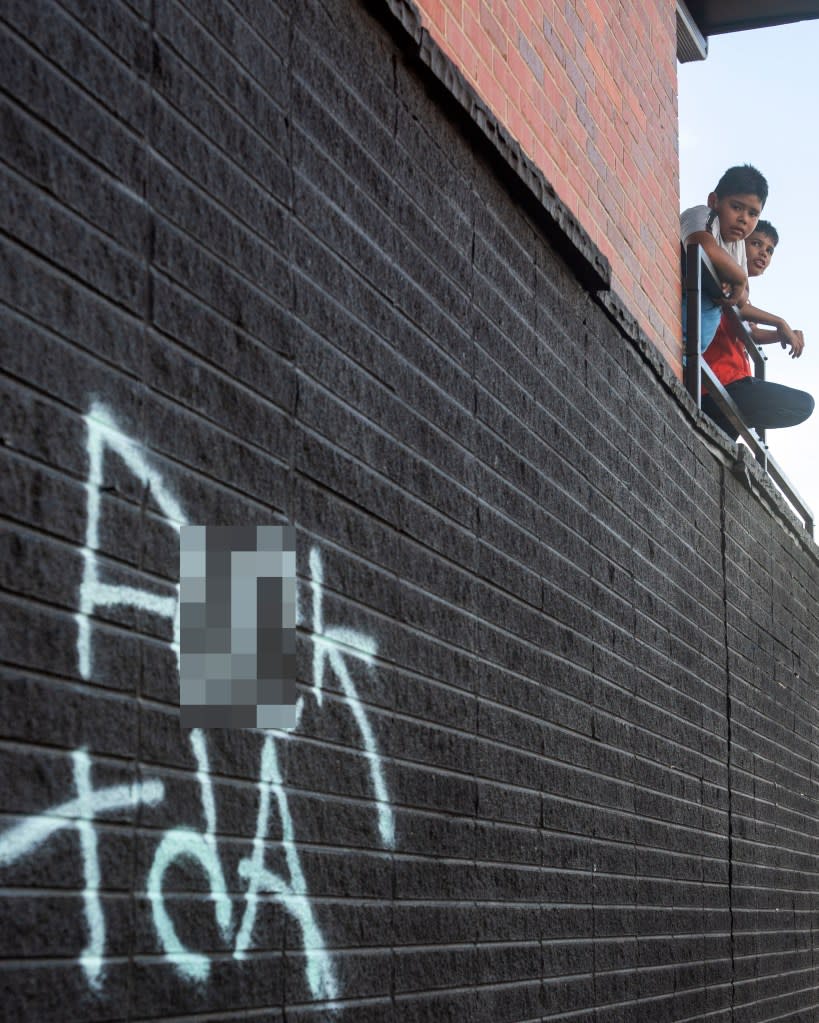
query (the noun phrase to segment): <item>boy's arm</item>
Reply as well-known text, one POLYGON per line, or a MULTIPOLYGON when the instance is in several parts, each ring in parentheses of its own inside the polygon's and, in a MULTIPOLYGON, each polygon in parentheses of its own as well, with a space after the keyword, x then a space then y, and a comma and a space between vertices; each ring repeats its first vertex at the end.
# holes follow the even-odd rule
POLYGON ((783 348, 790 346, 790 355, 794 358, 800 357, 804 349, 804 338, 802 330, 793 330, 783 318, 754 307, 750 303, 746 303, 741 310, 741 315, 743 319, 752 323, 751 333, 757 344, 767 344, 779 342, 783 348), (761 330, 757 324, 762 324, 775 328, 772 330, 761 330))
POLYGON ((686 244, 697 243, 703 248, 711 261, 720 279, 729 289, 725 297, 732 305, 740 300, 743 288, 747 285, 747 276, 741 266, 723 249, 718 245, 713 235, 707 231, 697 231, 688 235, 685 240, 686 244))

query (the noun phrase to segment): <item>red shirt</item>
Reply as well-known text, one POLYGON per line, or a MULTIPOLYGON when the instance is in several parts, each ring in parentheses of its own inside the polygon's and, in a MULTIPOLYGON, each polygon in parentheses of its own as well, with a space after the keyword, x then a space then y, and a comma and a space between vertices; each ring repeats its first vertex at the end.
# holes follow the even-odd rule
POLYGON ((718 379, 724 386, 752 375, 751 363, 744 344, 734 336, 731 327, 723 313, 713 339, 704 352, 703 357, 718 379))

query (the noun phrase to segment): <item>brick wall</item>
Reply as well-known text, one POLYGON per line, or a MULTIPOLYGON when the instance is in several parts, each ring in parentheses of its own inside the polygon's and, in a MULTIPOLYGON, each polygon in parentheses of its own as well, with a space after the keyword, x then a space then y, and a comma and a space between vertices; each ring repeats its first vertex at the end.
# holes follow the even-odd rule
POLYGON ((3 7, 2 438, 0 801, 0 1016, 13 1021, 226 1020, 468 1023, 812 1020, 816 1010, 817 553, 757 471, 702 421, 655 350, 628 335, 582 282, 602 264, 555 203, 538 206, 486 133, 466 118, 456 75, 416 32, 411 9, 337 1, 296 4, 114 0, 101 6, 23 1, 3 7), (293 522, 298 534, 300 724, 292 734, 180 730, 173 622, 179 523, 237 524, 293 522))
POLYGON ((547 178, 612 264, 613 286, 676 373, 681 371, 679 252, 679 184, 675 5, 670 2, 643 4, 601 0, 417 0, 427 29, 547 178))

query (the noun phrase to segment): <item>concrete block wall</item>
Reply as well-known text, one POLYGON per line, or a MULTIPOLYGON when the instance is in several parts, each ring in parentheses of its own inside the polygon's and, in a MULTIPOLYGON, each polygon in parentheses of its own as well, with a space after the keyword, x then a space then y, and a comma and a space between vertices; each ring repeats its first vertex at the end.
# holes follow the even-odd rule
POLYGON ((613 286, 674 371, 681 374, 679 239, 679 178, 675 4, 669 0, 648 4, 624 3, 619 0, 417 0, 426 28, 542 172, 612 264, 613 286))
POLYGON ((540 207, 486 133, 465 115, 470 95, 439 51, 424 41, 410 7, 343 2, 115 0, 100 6, 27 0, 2 9, 2 499, 0 747, 0 1017, 11 1020, 471 1021, 812 1021, 816 1012, 817 553, 757 471, 704 424, 646 338, 630 333, 587 284, 605 263, 544 191, 540 207), (298 534, 300 721, 294 733, 180 730, 174 631, 178 525, 293 522, 298 534))

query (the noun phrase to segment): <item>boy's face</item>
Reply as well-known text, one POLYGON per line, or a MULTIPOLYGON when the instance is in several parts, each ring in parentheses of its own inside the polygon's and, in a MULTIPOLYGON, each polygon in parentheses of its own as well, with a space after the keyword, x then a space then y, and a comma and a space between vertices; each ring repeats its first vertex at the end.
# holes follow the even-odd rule
POLYGON ((724 241, 738 241, 747 237, 754 229, 761 214, 763 205, 758 196, 751 194, 740 194, 725 196, 719 199, 713 191, 708 198, 708 206, 716 211, 720 224, 720 232, 724 241))
POLYGON ((764 232, 754 231, 745 241, 746 252, 749 276, 759 276, 766 270, 769 265, 775 250, 775 243, 771 237, 764 232))

